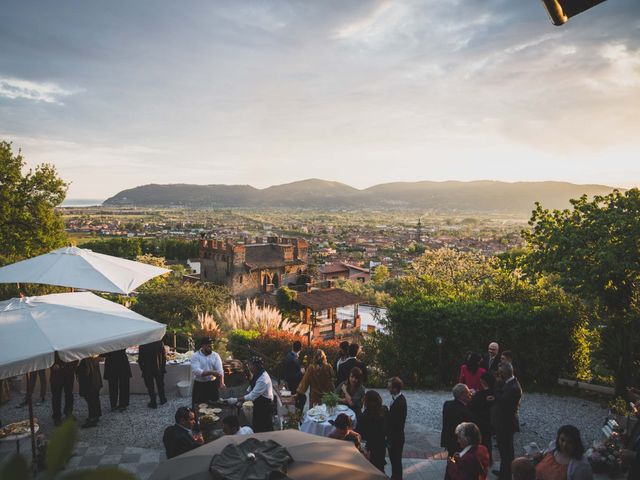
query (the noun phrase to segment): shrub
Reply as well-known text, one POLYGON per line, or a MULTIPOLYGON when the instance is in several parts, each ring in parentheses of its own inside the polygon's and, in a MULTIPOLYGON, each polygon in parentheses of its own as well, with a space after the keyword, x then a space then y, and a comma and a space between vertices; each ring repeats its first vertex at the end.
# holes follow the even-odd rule
POLYGON ((518 375, 523 382, 545 385, 555 384, 560 373, 584 368, 585 362, 579 348, 584 327, 579 312, 569 303, 558 302, 538 305, 471 299, 453 299, 416 294, 410 296, 400 297, 391 305, 386 326, 387 334, 375 334, 368 342, 375 355, 376 362, 389 376, 398 375, 409 385, 420 386, 430 385, 437 376, 439 366, 438 349, 434 339, 441 334, 445 339, 442 349, 442 380, 452 385, 457 379, 460 363, 468 351, 483 352, 490 341, 498 341, 503 349, 512 350, 516 356, 518 375))

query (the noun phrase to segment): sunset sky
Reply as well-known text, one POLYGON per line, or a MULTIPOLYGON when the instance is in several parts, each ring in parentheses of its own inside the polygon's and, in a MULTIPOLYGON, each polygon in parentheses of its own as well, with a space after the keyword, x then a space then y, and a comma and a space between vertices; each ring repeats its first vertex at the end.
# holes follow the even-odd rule
POLYGON ((558 180, 628 187, 640 184, 640 0, 610 0, 576 17, 563 27, 553 27, 540 0, 306 1, 38 1, 3 0, 0 34, 0 137, 21 148, 30 167, 42 162, 54 163, 63 179, 71 182, 69 198, 106 198, 121 190, 148 183, 246 184, 261 187, 313 177, 340 181, 359 188, 390 181, 441 180, 558 180))

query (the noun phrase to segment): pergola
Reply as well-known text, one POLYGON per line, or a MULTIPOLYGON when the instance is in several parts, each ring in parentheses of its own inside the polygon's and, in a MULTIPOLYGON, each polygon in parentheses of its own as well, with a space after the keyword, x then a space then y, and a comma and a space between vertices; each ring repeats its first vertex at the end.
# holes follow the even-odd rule
POLYGON ((310 325, 309 338, 309 343, 312 338, 316 338, 327 332, 320 331, 323 326, 331 325, 330 337, 335 338, 342 330, 358 331, 360 327, 360 318, 358 314, 358 305, 366 301, 361 297, 345 290, 337 288, 331 288, 329 289, 318 289, 305 292, 299 292, 295 300, 302 308, 301 315, 302 322, 310 325), (349 327, 346 320, 341 323, 337 317, 336 308, 349 306, 354 305, 354 311, 353 324, 349 327))

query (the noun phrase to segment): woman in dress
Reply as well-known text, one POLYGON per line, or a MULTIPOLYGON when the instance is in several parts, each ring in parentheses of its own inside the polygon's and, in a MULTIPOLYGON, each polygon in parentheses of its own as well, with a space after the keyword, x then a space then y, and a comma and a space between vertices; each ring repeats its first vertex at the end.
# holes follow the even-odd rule
POLYGON ((481 439, 480 429, 473 423, 469 422, 463 422, 456 427, 455 432, 461 451, 449 458, 446 471, 447 477, 451 480, 486 480, 490 465, 488 452, 485 446, 480 443, 481 439))
POLYGON ((313 363, 306 371, 297 388, 297 395, 303 395, 309 387, 310 389, 310 407, 320 404, 322 395, 325 393, 334 391, 334 375, 333 368, 327 363, 327 359, 323 350, 319 349, 315 351, 313 363))
POLYGON ((366 454, 370 462, 381 471, 384 472, 386 447, 385 440, 388 418, 388 410, 386 406, 383 406, 381 397, 375 390, 368 390, 364 397, 364 411, 358 420, 356 431, 361 435, 366 444, 366 454))
POLYGON ((473 393, 481 389, 480 379, 481 375, 487 370, 479 366, 482 360, 482 356, 478 352, 473 352, 468 357, 465 363, 461 366, 458 383, 465 384, 473 393))
MULTIPOLYGON (((252 377, 249 388, 249 393, 238 398, 237 402, 253 401, 253 417, 252 428, 255 433, 273 431, 273 402, 274 398, 272 382, 269 375, 264 368, 262 359, 256 356, 249 359, 249 368, 252 374, 252 377)), ((236 403, 236 399, 230 399, 232 404, 236 403)))
POLYGON ((348 379, 337 386, 336 392, 341 398, 340 402, 353 410, 358 416, 361 412, 363 399, 365 394, 365 390, 362 384, 362 371, 357 367, 353 367, 350 372, 348 379))
POLYGON ((592 480, 593 476, 591 466, 583 456, 585 450, 581 439, 579 430, 574 425, 564 425, 558 430, 556 440, 550 444, 549 449, 544 455, 536 467, 536 480, 592 480))

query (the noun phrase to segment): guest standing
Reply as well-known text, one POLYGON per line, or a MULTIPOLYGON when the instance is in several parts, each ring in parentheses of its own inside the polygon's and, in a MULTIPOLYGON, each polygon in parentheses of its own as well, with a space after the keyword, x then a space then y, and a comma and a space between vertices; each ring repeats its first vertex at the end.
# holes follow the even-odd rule
POLYGON ((464 422, 469 422, 476 423, 477 420, 468 407, 471 400, 471 393, 468 387, 463 384, 457 384, 452 388, 453 399, 445 402, 443 406, 443 425, 441 435, 441 446, 447 449, 450 458, 459 450, 457 438, 455 430, 458 425, 464 422))
POLYGON ((489 455, 486 449, 480 442, 480 432, 478 428, 474 423, 465 422, 458 425, 455 430, 456 437, 461 449, 460 453, 455 453, 448 461, 446 473, 446 477, 452 480, 486 480, 489 468, 489 455))
POLYGON ((348 380, 339 384, 335 391, 341 398, 340 403, 346 405, 354 411, 359 418, 360 413, 361 413, 365 390, 362 384, 362 372, 358 367, 354 367, 350 372, 348 380))
POLYGON ((84 398, 87 403, 88 409, 88 418, 82 426, 82 428, 89 428, 97 426, 98 421, 101 415, 101 407, 99 393, 103 385, 99 365, 99 356, 93 356, 81 360, 76 370, 76 374, 79 386, 79 395, 84 398))
POLYGON ((366 444, 367 455, 370 462, 381 471, 384 472, 386 447, 385 442, 389 413, 387 407, 383 406, 381 396, 374 390, 370 390, 366 392, 364 399, 364 411, 357 423, 356 430, 362 437, 366 444))
POLYGON ((52 409, 54 424, 58 427, 62 422, 62 395, 64 391, 64 413, 65 417, 71 416, 73 412, 74 398, 73 389, 74 385, 75 371, 78 365, 79 361, 64 362, 60 359, 56 351, 54 363, 50 370, 50 382, 52 397, 52 409))
MULTIPOLYGON (((345 362, 349 357, 348 353, 349 349, 349 341, 342 341, 339 345, 339 353, 333 365, 334 371, 337 375, 340 365, 345 362)), ((336 377, 336 386, 339 384, 336 377)))
POLYGON ((194 435, 192 431, 195 425, 195 416, 192 410, 186 407, 179 407, 175 414, 175 424, 166 428, 163 437, 163 442, 165 447, 167 460, 194 449, 203 444, 202 437, 194 435))
POLYGON ((166 371, 166 352, 162 340, 139 346, 138 362, 144 382, 150 398, 148 405, 149 408, 157 408, 155 387, 157 386, 158 395, 161 406, 167 402, 165 393, 164 378, 166 371))
POLYGON ((483 357, 478 352, 473 352, 468 357, 465 363, 461 366, 458 383, 466 384, 473 394, 481 389, 480 378, 486 370, 480 366, 483 357))
POLYGON ((310 407, 321 403, 322 394, 334 391, 334 375, 332 367, 327 363, 327 359, 323 350, 319 349, 315 351, 313 363, 306 371, 297 389, 297 395, 304 394, 309 387, 310 389, 310 407))
POLYGON ((499 344, 496 342, 491 342, 488 347, 488 351, 487 355, 485 355, 482 366, 488 371, 492 372, 494 375, 497 374, 498 367, 500 363, 499 348, 499 344))
POLYGON ((124 349, 105 354, 104 377, 108 383, 111 411, 125 411, 129 404, 131 370, 128 358, 124 349))
POLYGON ((389 410, 389 420, 387 430, 387 439, 389 456, 392 469, 391 479, 400 480, 403 478, 402 453, 405 440, 404 430, 406 421, 407 411, 406 397, 402 393, 403 383, 401 379, 397 377, 393 377, 388 381, 387 388, 392 398, 389 410))
MULTIPOLYGON (((302 346, 300 341, 293 341, 292 350, 286 355, 285 359, 284 378, 287 384, 288 388, 291 392, 296 392, 299 384, 304 374, 304 369, 301 364, 299 356, 302 346)), ((296 398, 296 408, 299 410, 303 410, 306 400, 306 395, 302 394, 296 398)))
POLYGON ((348 357, 345 361, 341 363, 339 368, 336 373, 337 377, 337 385, 347 380, 352 368, 357 367, 361 370, 363 375, 362 382, 365 386, 367 383, 367 369, 365 364, 357 358, 360 351, 360 345, 353 343, 349 345, 348 357))
POLYGON ((195 352, 191 359, 191 366, 194 377, 192 393, 192 401, 195 408, 200 403, 216 402, 219 398, 219 388, 224 388, 224 374, 223 365, 219 354, 213 351, 212 342, 211 338, 206 337, 201 339, 199 343, 199 350, 195 352))
POLYGON ((242 403, 247 400, 253 402, 253 421, 252 428, 255 433, 273 431, 273 406, 274 396, 271 378, 264 368, 262 358, 256 356, 249 359, 249 368, 252 374, 252 377, 249 388, 249 393, 236 399, 229 399, 229 403, 234 404, 238 402, 242 403))
POLYGON ((16 405, 16 408, 25 407, 28 403, 29 391, 33 397, 35 390, 37 381, 41 382, 40 383, 40 398, 36 401, 36 405, 40 405, 45 402, 46 392, 46 369, 42 369, 34 372, 31 372, 25 376, 26 380, 26 390, 24 399, 22 403, 16 405))
POLYGON ((491 417, 491 408, 493 404, 494 396, 494 389, 496 381, 494 375, 485 371, 480 378, 481 389, 474 394, 469 405, 470 411, 475 415, 482 439, 482 443, 487 449, 491 462, 492 456, 492 440, 491 417))
POLYGON ((507 363, 501 363, 498 369, 498 375, 504 382, 501 387, 496 389, 494 402, 491 411, 491 424, 496 438, 501 460, 499 478, 501 480, 511 480, 511 463, 514 458, 514 451, 513 440, 515 432, 519 432, 519 420, 518 413, 519 405, 522 394, 522 390, 518 381, 513 375, 513 367, 507 363))
POLYGON ((574 425, 563 425, 557 432, 556 440, 550 444, 550 448, 537 465, 536 468, 536 480, 592 480, 593 475, 590 463, 583 457, 585 449, 581 439, 579 430, 574 425))

